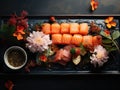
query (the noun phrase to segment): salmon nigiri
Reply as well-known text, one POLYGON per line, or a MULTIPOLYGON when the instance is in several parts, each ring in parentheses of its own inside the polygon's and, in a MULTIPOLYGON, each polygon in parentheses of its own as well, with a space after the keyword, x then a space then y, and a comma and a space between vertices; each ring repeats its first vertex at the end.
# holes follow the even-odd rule
POLYGON ((79 34, 74 34, 74 36, 72 38, 71 43, 75 45, 80 45, 81 42, 82 44, 82 41, 83 37, 79 34))
POLYGON ((81 23, 80 25, 80 29, 79 33, 83 35, 87 35, 88 33, 89 28, 87 23, 81 23))
POLYGON ((62 44, 70 44, 71 43, 72 35, 70 34, 63 34, 62 39, 62 44))
POLYGON ((70 34, 75 34, 79 33, 79 24, 77 23, 70 23, 70 34))
POLYGON ((57 23, 53 23, 51 26, 51 33, 54 34, 59 34, 60 32, 60 25, 57 23))
POLYGON ((61 33, 66 34, 64 33, 69 33, 70 26, 69 23, 62 23, 61 26, 61 33))
POLYGON ((61 44, 62 42, 62 34, 52 34, 52 43, 55 44, 61 44))
POLYGON ((50 25, 49 23, 45 23, 42 25, 42 29, 43 33, 48 34, 52 33, 51 32, 50 25))
POLYGON ((88 36, 83 36, 83 45, 86 47, 92 47, 93 46, 92 37, 91 35, 86 35, 88 36))

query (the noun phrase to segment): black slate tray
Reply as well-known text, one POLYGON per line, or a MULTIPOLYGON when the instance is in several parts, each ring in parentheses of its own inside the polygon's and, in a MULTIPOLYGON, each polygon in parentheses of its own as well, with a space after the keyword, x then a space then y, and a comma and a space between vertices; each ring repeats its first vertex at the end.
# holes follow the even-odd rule
MULTIPOLYGON (((30 73, 26 73, 24 69, 24 68, 20 70, 16 71, 11 70, 6 67, 4 63, 3 56, 6 49, 11 46, 16 45, 23 47, 26 51, 28 55, 28 59, 36 60, 36 55, 38 54, 32 54, 29 50, 25 48, 25 43, 23 42, 16 43, 12 42, 4 41, 4 43, 2 39, 0 39, 0 75, 9 75, 7 74, 14 75, 12 74, 17 75, 69 75, 73 74, 76 75, 85 74, 83 75, 92 74, 120 74, 120 54, 119 56, 118 52, 113 52, 112 55, 113 57, 110 57, 109 61, 102 67, 100 68, 95 68, 89 64, 87 64, 83 66, 76 66, 72 64, 71 63, 66 66, 62 66, 58 64, 51 64, 51 67, 42 66, 34 67, 36 68, 31 68, 31 72, 30 73), (116 58, 114 60, 113 56, 114 57, 116 58)), ((93 21, 98 24, 101 28, 105 28, 105 24, 103 22, 104 19, 108 17, 108 15, 98 15, 94 16, 84 15, 73 15, 75 16, 70 15, 64 16, 57 15, 55 16, 58 23, 67 22, 76 22, 80 23, 81 22, 85 22, 89 24, 92 20, 93 21)), ((29 30, 31 30, 33 25, 37 23, 41 23, 46 22, 48 21, 50 16, 47 16, 44 15, 40 16, 29 16, 28 18, 29 28, 30 26, 29 30)), ((115 20, 117 23, 117 27, 114 29, 119 29, 120 27, 120 19, 119 15, 114 15, 115 20)), ((0 19, 0 24, 4 22, 6 22, 9 17, 10 16, 2 16, 0 19)), ((120 43, 120 41, 118 38, 118 43, 120 43)))

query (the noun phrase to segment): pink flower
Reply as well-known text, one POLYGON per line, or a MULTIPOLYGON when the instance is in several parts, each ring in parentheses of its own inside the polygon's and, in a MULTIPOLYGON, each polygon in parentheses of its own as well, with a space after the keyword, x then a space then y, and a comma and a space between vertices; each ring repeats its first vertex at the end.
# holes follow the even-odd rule
POLYGON ((48 44, 49 46, 52 42, 50 39, 49 35, 47 35, 42 32, 37 31, 33 31, 33 33, 30 33, 29 38, 28 36, 26 40, 29 42, 26 44, 27 49, 28 47, 30 51, 34 53, 35 52, 41 52, 47 49, 48 49, 48 44))
POLYGON ((99 65, 97 66, 102 66, 106 61, 107 63, 107 59, 110 57, 108 57, 108 53, 105 48, 104 49, 101 45, 97 45, 99 46, 96 46, 92 55, 91 57, 90 55, 91 62, 96 68, 97 63, 99 65))

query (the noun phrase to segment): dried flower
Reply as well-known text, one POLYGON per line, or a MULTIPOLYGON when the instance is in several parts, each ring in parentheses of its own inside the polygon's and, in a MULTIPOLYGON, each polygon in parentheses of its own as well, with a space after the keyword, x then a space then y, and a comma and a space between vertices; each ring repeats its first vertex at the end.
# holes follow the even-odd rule
POLYGON ((42 32, 37 31, 33 31, 33 33, 30 33, 29 38, 28 36, 26 40, 29 42, 25 45, 30 49, 30 51, 34 53, 35 52, 41 52, 49 48, 48 45, 50 45, 52 42, 50 39, 49 35, 47 35, 42 32))
POLYGON ((105 35, 108 36, 110 35, 110 31, 108 30, 104 30, 105 35))
POLYGON ((95 11, 93 10, 97 9, 98 5, 98 1, 92 0, 91 0, 90 4, 91 4, 92 11, 95 11))
POLYGON ((51 22, 55 22, 56 20, 54 16, 51 16, 50 19, 51 22))
POLYGON ((8 20, 8 24, 14 26, 15 28, 15 33, 14 31, 13 36, 17 37, 18 40, 22 40, 23 38, 23 34, 25 34, 24 29, 25 31, 28 27, 28 21, 27 23, 28 19, 25 17, 29 14, 27 12, 23 10, 24 11, 22 11, 20 16, 17 16, 15 13, 11 15, 10 19, 8 20))
POLYGON ((90 55, 91 62, 96 68, 97 63, 99 65, 97 66, 102 66, 106 61, 107 63, 107 59, 110 57, 108 57, 108 53, 105 48, 104 49, 101 45, 97 45, 99 46, 96 46, 92 55, 91 57, 90 55))
POLYGON ((30 72, 30 68, 37 66, 36 62, 34 60, 30 60, 27 64, 25 68, 25 69, 26 72, 30 72))
POLYGON ((16 30, 17 28, 16 32, 13 33, 13 36, 17 37, 17 40, 22 40, 23 38, 24 33, 25 35, 24 28, 23 26, 17 26, 16 30))
POLYGON ((92 21, 90 24, 90 32, 95 33, 99 33, 101 29, 99 26, 98 26, 92 21))
POLYGON ((106 26, 109 28, 113 27, 117 27, 115 26, 117 25, 115 21, 113 21, 114 19, 114 17, 109 17, 105 19, 106 26))
POLYGON ((5 87, 9 90, 13 90, 14 85, 12 81, 8 80, 5 84, 5 87))
POLYGON ((44 55, 42 55, 39 57, 40 61, 47 62, 47 57, 44 55))

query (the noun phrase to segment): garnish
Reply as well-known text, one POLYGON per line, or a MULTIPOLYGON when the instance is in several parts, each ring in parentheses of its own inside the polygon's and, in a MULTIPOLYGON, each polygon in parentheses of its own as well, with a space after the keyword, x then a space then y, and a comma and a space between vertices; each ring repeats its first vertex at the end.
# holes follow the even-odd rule
POLYGON ((97 33, 97 35, 100 31, 102 29, 98 26, 92 21, 90 24, 90 32, 93 33, 97 33))
POLYGON ((71 54, 75 54, 76 53, 75 48, 72 48, 70 51, 71 54))
POLYGON ((27 49, 28 47, 30 51, 34 53, 35 52, 40 52, 44 51, 49 48, 48 45, 50 45, 52 42, 50 39, 49 35, 47 35, 42 32, 37 31, 33 31, 33 33, 30 33, 29 37, 26 38, 26 39, 28 43, 26 45, 27 49))
POLYGON ((78 65, 81 61, 81 56, 79 54, 77 57, 73 59, 73 63, 76 65, 78 65))
POLYGON ((117 24, 116 23, 114 20, 114 17, 109 17, 105 19, 105 22, 108 29, 109 27, 109 29, 113 27, 116 27, 117 24))
POLYGON ((51 16, 49 20, 50 23, 55 23, 56 21, 55 17, 53 16, 51 16))
POLYGON ((23 26, 17 26, 17 28, 15 29, 17 29, 15 33, 13 33, 13 36, 17 37, 17 40, 22 40, 23 38, 24 33, 25 35, 24 28, 23 26))
POLYGON ((9 81, 5 82, 5 87, 9 90, 13 90, 14 85, 12 81, 11 80, 7 80, 9 81))
POLYGON ((120 52, 120 49, 116 41, 116 38, 117 40, 120 36, 120 34, 119 30, 112 31, 114 32, 112 33, 108 30, 103 30, 105 31, 101 31, 100 34, 106 38, 102 40, 103 44, 103 45, 109 52, 117 50, 120 52))
POLYGON ((97 9, 98 7, 98 1, 94 0, 91 0, 90 4, 91 6, 91 10, 93 11, 97 9))
POLYGON ((99 46, 95 47, 94 51, 92 55, 91 57, 90 55, 91 62, 96 68, 97 64, 98 66, 102 66, 106 61, 107 63, 107 61, 109 57, 108 58, 108 53, 105 48, 104 49, 101 45, 97 45, 99 46))
POLYGON ((34 60, 30 60, 27 64, 25 68, 26 73, 27 72, 30 72, 30 68, 33 67, 37 66, 36 62, 34 60))
POLYGON ((47 57, 44 55, 40 55, 39 60, 43 62, 47 62, 47 57))
POLYGON ((27 12, 23 10, 21 13, 21 16, 17 16, 15 13, 11 15, 11 17, 8 22, 8 24, 15 27, 15 32, 13 34, 14 37, 17 37, 18 40, 22 40, 24 37, 25 32, 24 29, 25 31, 28 27, 27 18, 26 18, 28 14, 27 12))

